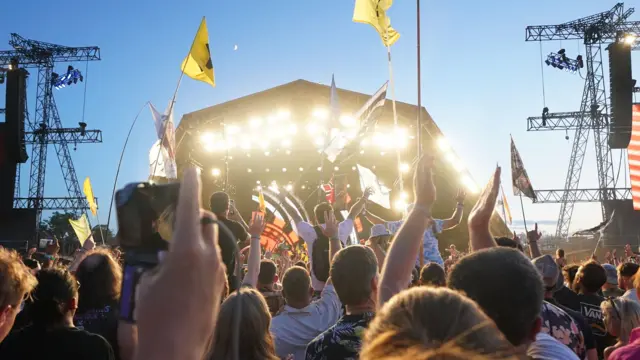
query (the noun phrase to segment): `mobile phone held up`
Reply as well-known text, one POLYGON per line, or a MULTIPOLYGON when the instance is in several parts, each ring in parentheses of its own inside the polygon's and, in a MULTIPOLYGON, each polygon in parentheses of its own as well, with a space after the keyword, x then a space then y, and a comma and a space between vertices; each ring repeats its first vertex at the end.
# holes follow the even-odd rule
POLYGON ((119 244, 125 253, 120 305, 120 319, 134 323, 135 297, 136 287, 141 277, 144 272, 157 266, 162 253, 168 250, 174 228, 177 202, 179 194, 180 184, 176 183, 165 184, 145 183, 132 183, 117 192, 115 198, 118 223, 119 244))

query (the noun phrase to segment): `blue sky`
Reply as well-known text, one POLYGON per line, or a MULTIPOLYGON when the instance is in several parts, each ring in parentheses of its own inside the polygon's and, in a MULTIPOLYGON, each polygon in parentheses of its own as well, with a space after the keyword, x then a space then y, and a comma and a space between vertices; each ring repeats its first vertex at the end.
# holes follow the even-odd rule
MULTIPOLYGON (((0 24, 0 49, 7 49, 8 34, 13 31, 28 38, 72 46, 96 45, 101 47, 103 61, 88 64, 85 120, 90 127, 104 130, 104 144, 79 145, 73 159, 79 179, 90 176, 101 205, 101 220, 106 221, 109 200, 117 163, 129 126, 140 107, 149 100, 162 110, 172 95, 180 72, 179 65, 188 50, 202 15, 207 17, 217 88, 185 78, 179 92, 175 112, 177 121, 182 114, 301 78, 329 84, 334 73, 338 87, 372 94, 388 77, 385 49, 372 27, 351 22, 354 0, 302 1, 298 0, 248 1, 126 1, 118 0, 99 2, 26 0, 19 2, 11 1, 3 6, 5 16, 0 24)), ((539 115, 543 106, 540 66, 540 44, 524 42, 525 26, 539 24, 556 24, 609 9, 616 1, 506 1, 462 1, 431 1, 422 3, 422 101, 478 183, 485 183, 497 163, 503 165, 503 177, 514 218, 522 219, 519 201, 510 192, 509 133, 515 139, 535 188, 563 188, 571 145, 562 132, 526 133, 526 117, 539 115)), ((397 1, 388 13, 401 38, 392 48, 398 101, 416 103, 416 41, 415 2, 397 1)), ((156 137, 149 111, 145 109, 140 118, 128 147, 118 185, 146 179, 148 174, 148 151, 156 137)), ((583 84, 579 76, 545 67, 546 104, 552 112, 578 110, 583 84)), ((82 119, 83 87, 77 85, 55 93, 64 126, 74 126, 82 119)), ((55 154, 51 148, 45 190, 47 196, 64 196, 66 192, 55 154)), ((599 204, 586 204, 575 207, 572 230, 594 225, 600 221, 599 204)), ((556 220, 559 205, 534 205, 526 198, 524 206, 528 219, 556 220)), ((543 55, 564 47, 573 59, 585 50, 578 41, 541 43, 543 55)), ((593 146, 589 145, 581 185, 585 187, 597 187, 593 146)), ((23 179, 28 179, 28 167, 23 165, 23 179)), ((640 5, 638 1, 628 1, 627 7, 640 5)), ((73 64, 84 72, 86 63, 73 64)), ((24 180, 21 189, 26 195, 28 185, 24 180)), ((30 96, 29 103, 33 114, 34 98, 30 96)), ((29 87, 35 89, 35 75, 29 87)), ((620 153, 613 152, 616 163, 620 153)))

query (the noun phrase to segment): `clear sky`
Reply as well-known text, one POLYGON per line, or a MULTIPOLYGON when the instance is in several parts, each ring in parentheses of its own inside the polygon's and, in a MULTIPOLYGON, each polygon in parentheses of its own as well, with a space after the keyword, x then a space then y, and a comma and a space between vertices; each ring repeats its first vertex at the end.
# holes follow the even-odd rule
MULTIPOLYGON (((202 16, 207 17, 217 88, 185 78, 179 93, 175 111, 176 122, 185 113, 259 91, 300 78, 329 85, 333 73, 338 87, 371 94, 388 78, 386 52, 376 32, 370 26, 351 22, 354 0, 205 1, 201 0, 113 1, 68 1, 26 0, 4 4, 0 32, 0 49, 6 49, 10 31, 28 38, 71 46, 100 45, 103 61, 88 64, 85 123, 104 132, 104 144, 79 145, 72 157, 79 179, 90 176, 101 207, 101 220, 105 222, 117 163, 130 123, 146 101, 151 101, 162 111, 171 97, 180 73, 180 62, 187 53, 202 16)), ((616 1, 606 0, 471 1, 422 1, 422 102, 479 184, 487 181, 496 163, 503 165, 503 180, 515 220, 522 218, 519 201, 510 190, 509 133, 514 137, 535 189, 563 188, 571 145, 562 132, 526 133, 526 116, 538 116, 543 108, 540 56, 564 48, 572 59, 585 50, 578 41, 541 43, 524 42, 526 25, 560 23, 610 9, 616 1)), ((396 1, 388 14, 401 39, 392 47, 398 101, 416 103, 416 18, 414 1, 396 1)), ((126 152, 118 186, 148 178, 148 151, 156 137, 149 111, 144 109, 126 152)), ((578 111, 584 82, 580 77, 545 66, 546 105, 553 111, 578 111)), ((76 126, 82 119, 83 85, 76 85, 54 93, 64 126, 76 126)), ((66 192, 54 150, 50 147, 45 196, 65 196, 66 192)), ((588 204, 576 206, 571 229, 593 226, 600 221, 599 204, 588 204)), ((534 205, 526 198, 523 205, 528 219, 551 223, 557 219, 559 205, 534 205)), ((583 187, 597 187, 593 144, 589 145, 581 182, 583 187)), ((23 166, 22 195, 27 193, 28 166, 23 166)), ((30 113, 34 113, 35 97, 29 97, 30 113)), ((30 83, 30 96, 35 88, 35 72, 30 83)), ((627 7, 640 5, 640 1, 627 1, 627 7)), ((616 171, 619 152, 613 152, 616 171)), ((84 62, 73 65, 85 72, 84 62)), ((542 228, 553 231, 553 224, 542 228)))

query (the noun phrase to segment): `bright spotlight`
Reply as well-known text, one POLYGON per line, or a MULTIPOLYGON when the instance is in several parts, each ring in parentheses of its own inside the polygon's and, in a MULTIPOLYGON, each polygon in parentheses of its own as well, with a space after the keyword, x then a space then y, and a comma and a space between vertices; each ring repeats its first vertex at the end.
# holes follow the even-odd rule
POLYGON ((305 170, 303 169, 305 168, 301 167, 300 166, 299 171, 303 172, 305 170))
POLYGON ((405 163, 402 163, 399 168, 402 173, 407 173, 410 169, 410 168, 409 164, 405 163))
POLYGON ((260 180, 256 180, 256 184, 260 184, 262 182, 260 180))
POLYGON ((322 167, 317 167, 317 171, 322 171, 322 167))
POLYGON ((355 171, 357 169, 356 166, 352 166, 352 170, 355 171))
POLYGON ((264 150, 267 150, 269 147, 270 143, 267 141, 263 141, 260 143, 260 147, 264 150))
POLYGON ((325 108, 317 108, 313 110, 312 115, 313 117, 321 120, 325 120, 327 119, 329 115, 329 111, 325 108))
POLYGON ((291 191, 293 188, 292 184, 287 184, 286 186, 285 184, 285 188, 287 191, 291 191))
POLYGON ((205 151, 210 152, 216 151, 215 150, 216 148, 214 144, 210 143, 206 143, 204 146, 205 151))
POLYGON ((360 150, 360 154, 364 154, 364 150, 360 150))
POLYGON ((309 123, 307 126, 307 130, 309 134, 313 135, 317 134, 320 130, 318 126, 314 123, 309 123))
POLYGON ((290 124, 288 130, 289 134, 291 135, 295 135, 297 132, 297 128, 296 124, 290 124))
POLYGON ((394 202, 394 209, 399 212, 403 212, 406 211, 407 205, 406 201, 403 199, 399 199, 394 202))
POLYGON ((339 171, 339 167, 337 166, 335 166, 334 169, 334 171, 339 171))
POLYGON ((281 142, 281 146, 284 148, 290 148, 291 146, 291 139, 283 139, 281 142))
POLYGON ((200 141, 205 144, 211 143, 214 139, 214 134, 210 132, 204 132, 200 137, 200 141))
POLYGON ((400 195, 401 200, 402 199, 406 199, 404 200, 408 199, 408 194, 406 192, 402 192, 400 195))
POLYGON ((280 109, 278 113, 278 117, 281 119, 289 119, 291 116, 291 112, 287 109, 280 109))
POLYGON ((282 168, 282 171, 285 172, 288 170, 286 168, 282 168))
POLYGON ((269 151, 265 151, 264 154, 265 156, 269 156, 270 154, 270 152, 269 151))
POLYGON ((276 192, 278 192, 278 186, 276 182, 277 181, 272 181, 268 188, 273 191, 276 192))
POLYGON ((289 150, 287 150, 285 151, 286 155, 290 155, 291 153, 291 151, 289 150))
POLYGON ((235 125, 228 125, 230 126, 226 126, 226 130, 228 134, 233 135, 237 134, 241 131, 240 127, 239 127, 235 125))
POLYGON ((450 150, 450 146, 448 142, 444 137, 440 137, 437 142, 439 147, 442 151, 448 151, 450 150))
POLYGON ((262 190, 262 186, 258 186, 254 189, 257 191, 261 191, 262 190))
POLYGON ((221 174, 221 170, 218 168, 213 168, 211 172, 214 177, 219 177, 221 174))
POLYGON ((323 137, 319 137, 315 139, 314 142, 316 146, 320 147, 324 146, 324 139, 323 137))
POLYGON ((307 186, 303 185, 301 187, 303 190, 307 188, 305 187, 307 186))
POLYGON ((356 125, 357 125, 357 123, 356 119, 351 116, 347 115, 344 115, 340 117, 340 124, 345 127, 352 127, 356 125))
POLYGON ((348 185, 345 187, 350 188, 350 184, 346 184, 348 185))
POLYGON ((246 150, 250 150, 251 148, 251 142, 249 140, 245 140, 240 144, 241 149, 246 150))
POLYGON ((632 45, 636 40, 636 36, 632 34, 626 34, 624 37, 624 43, 628 45, 632 45))
POLYGON ((247 171, 249 173, 253 172, 252 171, 252 169, 248 168, 247 171))
POLYGON ((472 193, 478 193, 479 190, 476 184, 468 175, 464 175, 461 180, 462 184, 472 193))
POLYGON ((250 128, 255 129, 256 129, 261 126, 262 122, 262 119, 258 117, 253 117, 255 118, 251 118, 249 121, 250 128))

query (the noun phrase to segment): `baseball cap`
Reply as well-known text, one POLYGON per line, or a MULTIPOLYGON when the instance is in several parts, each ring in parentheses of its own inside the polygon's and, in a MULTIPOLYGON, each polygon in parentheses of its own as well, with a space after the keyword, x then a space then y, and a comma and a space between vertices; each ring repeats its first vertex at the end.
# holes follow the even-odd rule
POLYGON ((389 231, 384 224, 376 224, 372 226, 370 234, 370 238, 371 238, 379 236, 387 236, 391 235, 389 231))
POLYGON ((543 279, 543 281, 545 288, 551 288, 554 292, 558 290, 562 287, 562 279, 559 268, 552 256, 547 254, 536 258, 531 261, 541 275, 543 279))
POLYGON ((615 266, 611 264, 604 264, 602 265, 605 270, 605 271, 607 278, 607 283, 615 285, 618 285, 618 277, 617 270, 615 266))

